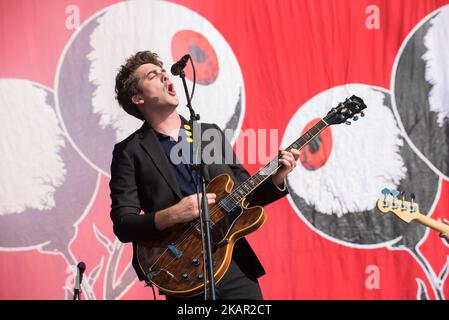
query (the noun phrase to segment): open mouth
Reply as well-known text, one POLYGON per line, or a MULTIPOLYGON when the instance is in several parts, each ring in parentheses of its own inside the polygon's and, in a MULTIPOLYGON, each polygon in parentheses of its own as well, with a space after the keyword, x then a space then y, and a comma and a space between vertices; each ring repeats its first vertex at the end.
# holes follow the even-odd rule
POLYGON ((171 82, 169 85, 168 83, 167 89, 169 94, 172 95, 176 95, 176 90, 175 92, 174 86, 171 82))

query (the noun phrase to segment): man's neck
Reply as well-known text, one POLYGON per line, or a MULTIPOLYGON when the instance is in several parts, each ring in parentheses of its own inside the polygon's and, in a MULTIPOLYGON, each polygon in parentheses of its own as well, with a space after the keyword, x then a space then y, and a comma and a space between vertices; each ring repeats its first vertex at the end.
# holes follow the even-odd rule
POLYGON ((175 108, 172 112, 168 113, 155 113, 150 116, 146 117, 146 120, 154 130, 160 133, 170 136, 177 141, 178 139, 179 131, 181 124, 181 119, 175 108))

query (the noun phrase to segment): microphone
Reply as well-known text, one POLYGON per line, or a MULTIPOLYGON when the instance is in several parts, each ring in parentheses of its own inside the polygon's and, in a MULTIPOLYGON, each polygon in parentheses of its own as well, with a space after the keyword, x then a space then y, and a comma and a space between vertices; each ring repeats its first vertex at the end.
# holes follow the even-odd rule
POLYGON ((79 283, 81 284, 83 276, 83 274, 86 268, 86 266, 84 262, 80 262, 78 263, 79 277, 80 278, 79 283))
POLYGON ((75 280, 75 285, 74 290, 75 288, 75 293, 78 293, 78 295, 81 291, 81 286, 84 270, 85 272, 86 266, 84 262, 79 262, 77 266, 77 274, 75 280))
POLYGON ((185 54, 181 59, 171 66, 171 73, 176 76, 180 75, 182 70, 186 67, 187 62, 190 57, 190 55, 189 54, 185 54))

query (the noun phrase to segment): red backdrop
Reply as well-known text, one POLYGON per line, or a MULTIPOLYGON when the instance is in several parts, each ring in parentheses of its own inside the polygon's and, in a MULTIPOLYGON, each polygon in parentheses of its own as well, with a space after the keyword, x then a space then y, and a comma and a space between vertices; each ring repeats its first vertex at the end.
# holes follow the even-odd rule
MULTIPOLYGON (((342 0, 284 1, 238 0, 216 1, 197 1, 183 0, 174 2, 202 16, 220 33, 234 53, 242 74, 245 92, 245 112, 240 129, 275 128, 279 130, 279 144, 289 122, 301 106, 318 94, 337 86, 360 83, 392 91, 392 79, 400 49, 407 37, 426 16, 447 4, 447 0, 356 1, 342 0), (370 29, 365 26, 372 12, 365 11, 370 4, 379 8, 379 29, 370 29)), ((430 299, 437 299, 436 290, 448 297, 449 289, 446 278, 437 286, 431 284, 431 274, 441 275, 447 265, 448 248, 434 231, 428 232, 416 246, 429 267, 427 271, 422 262, 406 248, 394 248, 390 246, 368 247, 348 244, 322 235, 295 212, 293 201, 284 198, 266 207, 268 219, 262 228, 248 237, 268 273, 260 279, 265 298, 270 299, 416 299, 421 289, 417 279, 421 279, 430 299), (373 275, 368 266, 376 266, 379 283, 374 289, 366 285, 373 275)), ((129 244, 122 251, 111 249, 118 244, 113 234, 109 214, 109 198, 108 175, 96 170, 100 177, 88 210, 74 225, 77 231, 67 244, 71 259, 58 252, 43 251, 41 246, 6 243, 5 229, 0 234, 0 276, 1 282, 0 299, 63 299, 69 296, 64 287, 74 284, 67 267, 77 261, 85 260, 93 294, 98 299, 151 299, 151 290, 134 280, 122 279, 122 287, 115 281, 128 266, 132 255, 129 244), (113 273, 111 259, 116 259, 117 273, 113 273), (96 235, 94 224, 103 236, 96 235), (95 274, 91 273, 95 266, 99 266, 95 274), (109 241, 110 251, 105 245, 109 241)), ((116 1, 66 1, 0 0, 0 78, 25 79, 44 86, 49 90, 56 90, 58 65, 76 30, 66 27, 68 5, 76 5, 80 14, 80 28, 91 17, 116 1)), ((436 200, 431 213, 433 218, 449 217, 449 186, 444 175, 438 174, 436 200)), ((262 163, 244 165, 253 174, 262 163)), ((77 189, 72 189, 73 202, 77 199, 77 189)), ((67 208, 59 208, 62 216, 67 208)), ((351 149, 351 140, 345 144, 351 149)), ((48 228, 45 223, 38 228, 48 228)))

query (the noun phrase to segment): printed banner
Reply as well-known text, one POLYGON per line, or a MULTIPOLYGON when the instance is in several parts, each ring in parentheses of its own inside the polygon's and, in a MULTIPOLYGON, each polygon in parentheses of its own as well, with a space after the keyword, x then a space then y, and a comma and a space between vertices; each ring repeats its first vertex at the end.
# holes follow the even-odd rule
MULTIPOLYGON (((296 169, 287 177, 288 196, 266 207, 267 219, 263 227, 246 237, 266 269, 266 275, 259 279, 265 299, 443 299, 449 298, 449 243, 440 238, 438 232, 417 221, 422 215, 435 220, 449 218, 449 0, 351 1, 308 0, 144 1, 4 0, 0 2, 0 196, 0 299, 72 299, 77 264, 82 261, 87 265, 82 284, 84 299, 153 299, 152 289, 139 282, 131 265, 132 245, 121 243, 113 233, 110 217, 109 180, 113 146, 140 127, 142 122, 123 112, 114 96, 115 75, 128 56, 143 49, 158 53, 166 69, 188 52, 196 65, 196 84, 193 105, 202 122, 215 123, 226 132, 243 165, 252 175, 273 158, 279 146, 287 147, 352 94, 361 97, 367 106, 363 116, 351 117, 350 123, 329 126, 302 150, 296 169), (376 206, 385 188, 415 206, 396 211, 390 203, 382 213, 376 206)), ((178 112, 188 119, 189 115, 180 78, 170 75, 180 99, 178 112)), ((191 66, 186 67, 187 86, 194 84, 191 66)))

